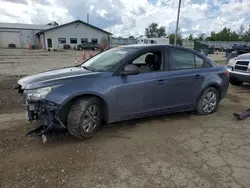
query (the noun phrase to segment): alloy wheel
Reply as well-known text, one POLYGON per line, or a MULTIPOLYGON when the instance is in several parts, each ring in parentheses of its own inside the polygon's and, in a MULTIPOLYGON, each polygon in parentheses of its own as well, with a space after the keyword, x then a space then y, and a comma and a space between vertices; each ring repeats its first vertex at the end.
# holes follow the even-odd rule
POLYGON ((99 115, 99 109, 97 105, 91 105, 87 110, 83 116, 82 117, 81 126, 83 131, 87 133, 91 133, 96 127, 97 125, 98 127, 99 115))
POLYGON ((215 93, 210 91, 210 92, 207 93, 204 98, 202 102, 202 107, 204 112, 209 113, 210 113, 215 110, 217 103, 217 97, 215 93))

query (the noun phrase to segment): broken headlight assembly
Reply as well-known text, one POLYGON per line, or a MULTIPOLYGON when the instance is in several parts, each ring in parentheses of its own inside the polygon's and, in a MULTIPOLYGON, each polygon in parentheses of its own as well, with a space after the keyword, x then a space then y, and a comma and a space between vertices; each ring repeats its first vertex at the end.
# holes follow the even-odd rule
POLYGON ((54 89, 62 85, 57 85, 55 86, 51 86, 37 89, 31 90, 24 90, 24 93, 26 100, 39 100, 43 99, 54 89))

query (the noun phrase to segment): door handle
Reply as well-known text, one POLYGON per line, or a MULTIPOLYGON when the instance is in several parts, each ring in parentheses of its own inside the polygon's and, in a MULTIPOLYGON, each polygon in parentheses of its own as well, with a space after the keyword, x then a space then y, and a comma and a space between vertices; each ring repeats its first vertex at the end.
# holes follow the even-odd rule
POLYGON ((165 81, 161 79, 160 81, 159 79, 157 83, 159 84, 163 84, 167 81, 165 81))
POLYGON ((200 74, 196 74, 195 77, 195 79, 197 79, 201 77, 201 75, 200 74))

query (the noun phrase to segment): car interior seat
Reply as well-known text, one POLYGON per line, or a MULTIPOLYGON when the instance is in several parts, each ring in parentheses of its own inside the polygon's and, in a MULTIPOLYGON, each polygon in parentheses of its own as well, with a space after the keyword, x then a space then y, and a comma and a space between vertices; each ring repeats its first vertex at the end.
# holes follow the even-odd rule
POLYGON ((155 61, 153 65, 153 69, 156 71, 157 71, 161 70, 162 66, 161 57, 160 53, 156 53, 154 54, 155 60, 155 61))
POLYGON ((152 66, 153 66, 155 62, 155 58, 153 54, 148 54, 145 59, 146 67, 145 65, 140 67, 140 71, 143 72, 148 72, 153 70, 152 66))

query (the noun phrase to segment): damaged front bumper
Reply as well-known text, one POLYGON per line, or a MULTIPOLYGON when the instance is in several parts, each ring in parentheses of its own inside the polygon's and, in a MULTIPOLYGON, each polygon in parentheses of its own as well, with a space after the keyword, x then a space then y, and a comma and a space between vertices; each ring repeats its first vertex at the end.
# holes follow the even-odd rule
POLYGON ((30 122, 37 121, 39 124, 39 126, 25 135, 30 136, 38 136, 46 134, 49 134, 64 130, 66 129, 66 127, 60 120, 58 114, 59 114, 60 106, 58 105, 45 100, 41 100, 43 101, 26 101, 25 104, 26 113, 26 117, 30 122))
POLYGON ((64 119, 63 118, 64 114, 59 115, 59 112, 61 112, 61 106, 59 105, 43 99, 41 100, 28 100, 26 95, 20 84, 18 84, 13 87, 13 89, 18 90, 18 94, 19 93, 23 96, 24 104, 26 112, 26 119, 30 121, 31 122, 35 121, 38 122, 39 126, 34 129, 35 130, 30 131, 25 135, 28 136, 37 136, 54 133, 63 131, 67 130, 66 126, 64 124, 65 120, 61 121, 60 118, 64 119))

